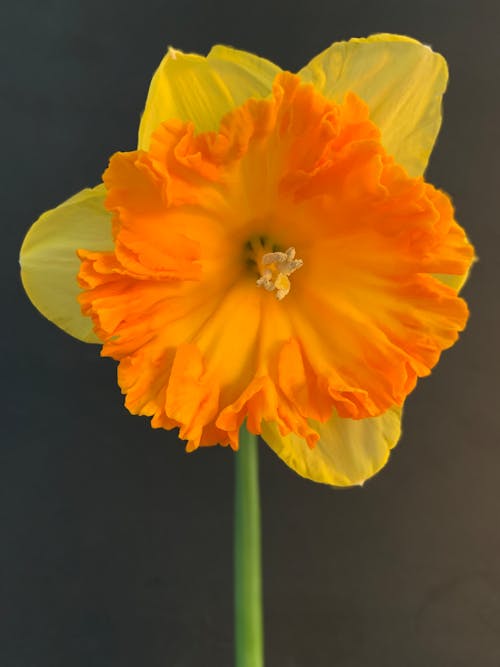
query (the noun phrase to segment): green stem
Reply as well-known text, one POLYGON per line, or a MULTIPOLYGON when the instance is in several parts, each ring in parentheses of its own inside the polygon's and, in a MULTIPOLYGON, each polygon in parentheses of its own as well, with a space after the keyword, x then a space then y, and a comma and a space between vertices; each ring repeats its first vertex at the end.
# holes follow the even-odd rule
POLYGON ((264 667, 263 653, 262 591, 261 568, 260 505, 259 495, 258 450, 257 438, 248 432, 244 425, 240 432, 240 447, 236 454, 235 489, 234 575, 235 599, 235 667, 264 667))

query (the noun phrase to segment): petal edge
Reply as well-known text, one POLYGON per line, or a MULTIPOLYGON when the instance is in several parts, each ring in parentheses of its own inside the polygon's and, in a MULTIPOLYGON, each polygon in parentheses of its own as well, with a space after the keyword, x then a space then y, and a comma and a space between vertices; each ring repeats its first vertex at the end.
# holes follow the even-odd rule
POLYGON ((314 423, 314 427, 321 436, 314 448, 309 448, 304 440, 294 434, 281 436, 275 424, 265 423, 262 427, 262 437, 278 456, 299 475, 317 482, 342 487, 361 485, 380 470, 387 462, 391 450, 397 443, 401 434, 401 408, 395 406, 380 416, 358 420, 341 418, 334 414, 326 424, 314 423))
POLYGON ((207 57, 186 53, 170 48, 153 75, 139 129, 138 148, 149 150, 150 136, 163 121, 176 118, 182 121, 192 121, 197 132, 216 131, 223 116, 250 97, 265 97, 271 92, 272 82, 280 68, 269 61, 249 53, 221 45, 213 46, 207 57))
POLYGON ((379 34, 364 38, 355 38, 348 41, 335 43, 311 60, 298 74, 303 80, 312 83, 328 98, 341 101, 346 92, 351 90, 361 97, 370 107, 370 117, 381 130, 384 147, 412 176, 420 176, 424 171, 441 124, 441 100, 447 84, 448 72, 446 61, 442 56, 418 41, 401 35, 379 34))
POLYGON ((55 208, 43 213, 29 230, 23 242, 20 253, 21 277, 24 288, 28 296, 37 309, 48 319, 66 332, 83 342, 94 343, 101 343, 94 333, 91 319, 82 315, 77 298, 80 291, 77 280, 80 263, 76 253, 77 249, 82 248, 105 251, 114 248, 111 234, 110 213, 104 209, 105 189, 102 184, 92 189, 88 188, 81 191, 55 208))

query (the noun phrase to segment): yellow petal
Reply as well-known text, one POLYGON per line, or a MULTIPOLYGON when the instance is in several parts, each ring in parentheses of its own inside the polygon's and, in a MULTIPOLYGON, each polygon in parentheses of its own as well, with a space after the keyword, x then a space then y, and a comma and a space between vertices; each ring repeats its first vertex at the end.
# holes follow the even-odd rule
POLYGON ((170 48, 152 78, 144 112, 140 123, 138 147, 147 151, 152 133, 162 122, 172 118, 193 122, 197 131, 214 131, 218 129, 222 117, 233 108, 240 105, 250 97, 265 97, 270 93, 273 80, 280 69, 269 61, 249 53, 223 46, 214 46, 206 58, 196 54, 187 54, 170 48))
POLYGON ((33 224, 25 238, 20 252, 21 276, 24 287, 29 297, 38 310, 47 318, 68 333, 85 342, 100 342, 93 332, 90 318, 82 316, 77 298, 80 289, 77 283, 77 274, 81 265, 75 251, 80 248, 104 251, 114 249, 111 233, 110 215, 104 208, 105 189, 102 184, 92 189, 85 189, 55 208, 46 212, 33 224))
POLYGON ((346 92, 350 90, 356 93, 369 105, 371 118, 381 129, 383 142, 386 149, 413 176, 421 175, 425 168, 441 123, 441 102, 448 78, 447 66, 444 58, 416 40, 397 35, 379 34, 370 37, 335 43, 312 60, 299 74, 306 81, 311 82, 328 98, 341 101, 346 92))
POLYGON ((281 436, 275 424, 265 423, 262 428, 262 437, 285 463, 300 475, 314 481, 336 486, 345 486, 360 485, 380 470, 387 462, 391 448, 395 446, 401 434, 401 408, 393 407, 379 417, 356 420, 341 418, 335 415, 325 424, 314 423, 314 428, 320 433, 320 439, 313 449, 309 448, 304 440, 295 434, 281 436))
POLYGON ((434 277, 450 287, 457 291, 458 294, 464 285, 469 277, 470 269, 466 273, 461 275, 443 274, 434 274, 434 277))

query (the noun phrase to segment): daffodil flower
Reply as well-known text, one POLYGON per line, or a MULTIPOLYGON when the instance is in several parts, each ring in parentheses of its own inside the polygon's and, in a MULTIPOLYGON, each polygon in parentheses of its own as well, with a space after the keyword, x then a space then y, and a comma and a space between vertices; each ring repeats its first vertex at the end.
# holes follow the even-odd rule
POLYGON ((189 451, 216 443, 238 449, 240 428, 245 421, 249 432, 259 435, 296 472, 315 481, 340 486, 361 484, 383 466, 400 436, 401 405, 420 377, 428 375, 444 349, 451 346, 467 322, 468 308, 458 294, 475 254, 456 219, 449 197, 426 182, 422 176, 441 122, 441 101, 447 80, 446 61, 427 46, 403 36, 377 35, 334 44, 294 75, 255 55, 216 45, 206 57, 169 50, 154 75, 139 128, 138 150, 113 154, 101 184, 81 192, 40 217, 28 233, 21 251, 22 279, 30 299, 47 318, 82 342, 102 344, 102 354, 118 360, 118 379, 129 412, 152 417, 152 427, 177 428, 189 451))

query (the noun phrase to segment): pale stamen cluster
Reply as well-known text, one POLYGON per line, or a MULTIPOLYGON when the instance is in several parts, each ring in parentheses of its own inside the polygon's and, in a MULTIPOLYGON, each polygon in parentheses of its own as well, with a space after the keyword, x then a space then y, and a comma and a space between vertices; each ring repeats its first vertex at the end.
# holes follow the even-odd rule
POLYGON ((257 285, 264 287, 268 291, 276 291, 276 299, 281 300, 289 293, 291 286, 289 276, 303 265, 303 260, 299 259, 295 259, 295 248, 291 247, 284 252, 278 251, 264 254, 261 259, 261 276, 257 281, 257 285))

